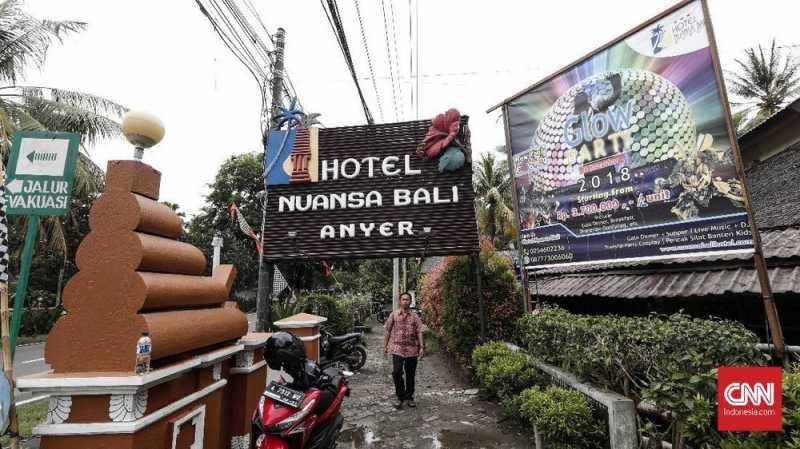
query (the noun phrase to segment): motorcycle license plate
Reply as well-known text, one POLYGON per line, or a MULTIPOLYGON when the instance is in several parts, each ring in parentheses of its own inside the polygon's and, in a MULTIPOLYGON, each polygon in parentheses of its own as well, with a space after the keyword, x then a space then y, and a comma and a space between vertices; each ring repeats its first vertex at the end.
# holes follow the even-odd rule
POLYGON ((293 389, 273 381, 268 385, 264 394, 274 400, 284 405, 294 408, 299 408, 305 398, 305 393, 293 389))

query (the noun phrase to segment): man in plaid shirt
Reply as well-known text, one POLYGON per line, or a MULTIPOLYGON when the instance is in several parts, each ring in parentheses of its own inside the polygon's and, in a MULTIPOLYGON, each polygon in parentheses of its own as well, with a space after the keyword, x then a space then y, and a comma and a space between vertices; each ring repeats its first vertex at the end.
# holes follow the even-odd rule
POLYGON ((393 370, 393 377, 397 398, 396 408, 401 409, 405 403, 410 407, 416 407, 413 397, 415 386, 415 373, 418 360, 424 356, 424 341, 422 331, 422 323, 418 315, 410 310, 412 299, 410 293, 404 292, 399 297, 400 307, 391 313, 385 324, 384 354, 392 354, 393 370))

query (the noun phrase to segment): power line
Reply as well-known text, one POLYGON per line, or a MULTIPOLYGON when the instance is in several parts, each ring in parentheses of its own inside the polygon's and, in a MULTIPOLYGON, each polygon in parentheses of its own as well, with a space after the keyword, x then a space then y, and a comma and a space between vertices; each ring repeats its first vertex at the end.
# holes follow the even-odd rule
POLYGON ((381 122, 385 121, 381 98, 380 97, 373 65, 366 37, 365 28, 363 23, 358 0, 354 0, 357 17, 359 23, 364 50, 366 54, 370 75, 375 93, 381 122))
MULTIPOLYGON (((394 54, 395 67, 398 75, 398 92, 400 100, 404 97, 403 90, 403 85, 400 81, 399 75, 402 73, 400 65, 400 57, 397 45, 397 32, 396 19, 394 9, 394 2, 391 0, 389 2, 391 17, 392 31, 392 35, 394 54)), ((405 111, 401 101, 401 106, 400 110, 401 116, 401 120, 405 120, 405 111)))
POLYGON ((387 55, 392 88, 393 106, 394 104, 395 121, 399 120, 398 105, 398 101, 394 76, 393 61, 389 37, 389 27, 386 14, 385 1, 381 0, 381 8, 383 17, 387 55))
MULTIPOLYGON (((412 18, 413 6, 412 4, 413 0, 408 0, 408 20, 409 26, 408 30, 409 50, 409 80, 413 77, 414 70, 413 55, 414 48, 413 43, 413 22, 412 18)), ((409 85, 410 97, 410 106, 412 113, 414 110, 414 101, 415 97, 414 90, 414 85, 410 83, 409 85)))
POLYGON ((365 100, 354 66, 341 20, 336 0, 327 0, 327 8, 324 0, 319 0, 331 26, 350 72, 358 93, 366 119, 368 124, 374 124, 374 119, 365 100))

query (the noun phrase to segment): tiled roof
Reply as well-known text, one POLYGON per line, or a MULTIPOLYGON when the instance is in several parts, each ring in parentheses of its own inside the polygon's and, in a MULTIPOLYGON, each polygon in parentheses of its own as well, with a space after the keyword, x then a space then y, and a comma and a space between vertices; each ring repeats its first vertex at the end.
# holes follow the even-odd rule
MULTIPOLYGON (((537 282, 538 286, 531 285, 531 291, 537 291, 541 296, 562 297, 595 296, 631 299, 683 297, 751 293, 755 294, 761 292, 755 268, 740 268, 726 270, 647 274, 611 274, 607 273, 573 274, 554 277, 539 278, 537 282)), ((769 268, 772 290, 777 294, 800 291, 800 266, 769 268)))

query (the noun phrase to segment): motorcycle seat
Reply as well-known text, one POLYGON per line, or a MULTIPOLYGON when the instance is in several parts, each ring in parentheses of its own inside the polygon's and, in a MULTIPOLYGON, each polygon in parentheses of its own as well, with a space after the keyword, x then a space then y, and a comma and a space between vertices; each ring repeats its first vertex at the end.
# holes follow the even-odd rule
POLYGON ((328 338, 329 342, 332 343, 339 343, 347 341, 353 339, 360 338, 361 334, 359 333, 349 333, 344 335, 338 336, 332 336, 328 338))

